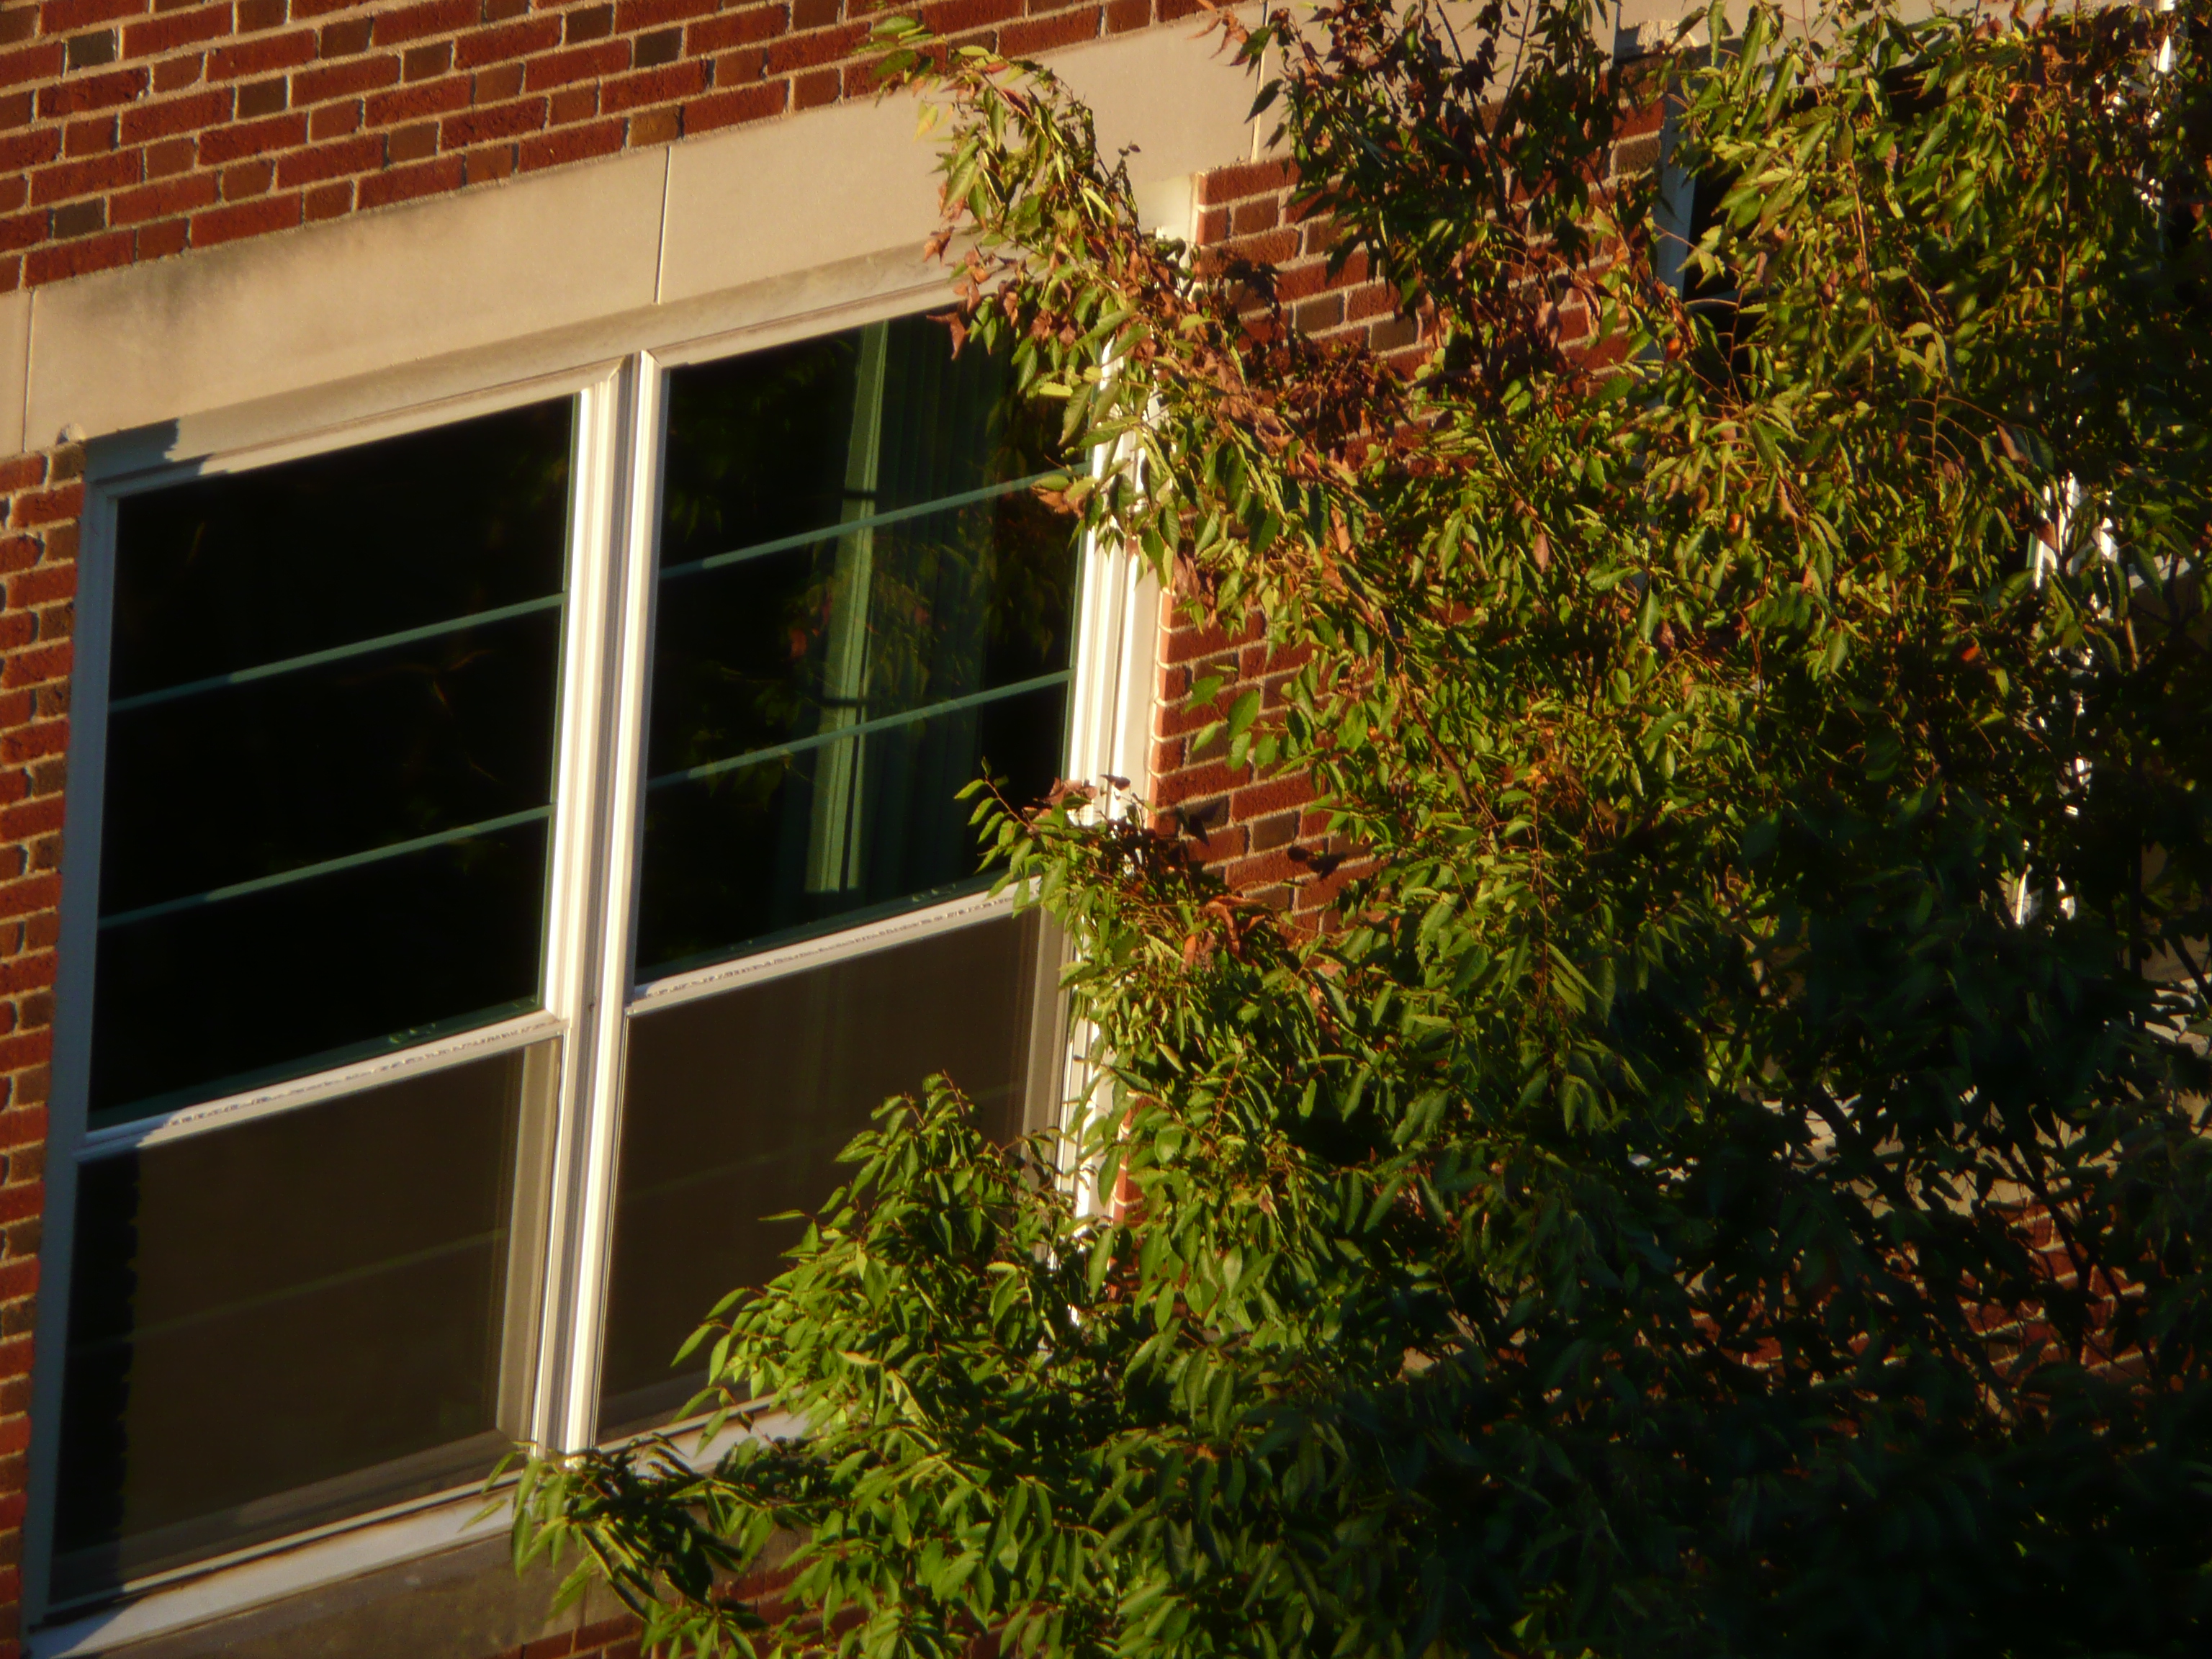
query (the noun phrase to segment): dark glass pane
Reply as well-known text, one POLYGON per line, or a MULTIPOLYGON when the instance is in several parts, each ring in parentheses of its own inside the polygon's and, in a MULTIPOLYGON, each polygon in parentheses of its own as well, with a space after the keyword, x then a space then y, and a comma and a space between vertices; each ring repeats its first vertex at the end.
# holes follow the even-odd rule
POLYGON ((365 1057, 525 1010, 537 1002, 547 827, 543 820, 218 902, 173 912, 102 932, 96 959, 91 1100, 95 1127, 222 1092, 365 1057))
POLYGON ((836 917, 874 915, 944 897, 976 868, 971 805, 956 793, 987 762, 1018 799, 1041 797, 1053 784, 1064 720, 1065 688, 1056 684, 971 708, 892 726, 864 738, 654 789, 647 795, 648 854, 684 878, 655 880, 650 863, 642 891, 639 930, 647 974, 672 973, 728 955, 728 942, 799 936, 836 917))
POLYGON ((959 500, 1048 468, 1052 449, 1041 431, 1008 412, 1004 365, 973 350, 955 360, 942 327, 908 318, 672 376, 648 771, 651 775, 637 960, 647 973, 963 881, 977 868, 972 836, 939 833, 955 793, 988 765, 1027 790, 1048 787, 1060 761, 1073 617, 1073 546, 1067 526, 1020 488, 959 500), (932 728, 887 744, 883 733, 906 717, 932 728), (1026 700, 1027 713, 1012 720, 993 713, 1000 699, 1026 700), (895 781, 875 777, 896 750, 895 781))
POLYGON ((601 1416, 609 1434, 674 1409, 699 1385, 696 1374, 671 1377, 675 1352, 726 1291, 772 1279, 800 1228, 758 1218, 819 1204, 848 1172, 835 1158, 884 1101, 943 1071, 972 1097, 993 1132, 1009 1140, 1024 1130, 1041 996, 1050 994, 1049 964, 1041 963, 1042 919, 1035 913, 986 921, 635 1018, 629 1025, 601 1416))
POLYGON ((495 1016, 535 1000, 554 756, 570 412, 567 402, 524 409, 233 477, 211 477, 125 500, 119 512, 92 1085, 96 1118, 138 1115, 495 1016))
POLYGON ((118 573, 110 694, 118 699, 556 592, 562 587, 571 407, 566 400, 519 409, 255 471, 207 478, 124 499, 118 509, 118 573))
POLYGON ((499 1456, 501 1319, 520 1118, 543 1089, 550 1054, 487 1059, 337 1100, 91 1162, 81 1170, 72 1261, 54 1581, 58 1599, 79 1597, 148 1573, 481 1477, 499 1456))

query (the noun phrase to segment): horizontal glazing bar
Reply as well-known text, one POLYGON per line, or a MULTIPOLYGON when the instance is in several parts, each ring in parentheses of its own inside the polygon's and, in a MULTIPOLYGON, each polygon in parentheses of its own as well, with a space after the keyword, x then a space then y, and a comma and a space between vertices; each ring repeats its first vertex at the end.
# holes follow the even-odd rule
POLYGON ((864 737, 899 726, 915 724, 1053 686, 1064 685, 1071 678, 1069 671, 1060 671, 998 688, 848 726, 719 761, 649 778, 647 789, 703 778, 803 752, 842 740, 864 737))
POLYGON ((369 639, 115 700, 109 704, 110 714, 118 714, 216 690, 259 680, 558 607, 564 596, 556 593, 369 639))
POLYGON ((97 926, 103 931, 395 858, 447 843, 487 835, 550 817, 551 807, 540 806, 274 874, 102 917, 97 926))
POLYGON ((1044 472, 898 509, 833 525, 663 568, 659 575, 665 580, 726 567, 798 548, 1006 495, 1033 486, 1054 474, 1044 472))

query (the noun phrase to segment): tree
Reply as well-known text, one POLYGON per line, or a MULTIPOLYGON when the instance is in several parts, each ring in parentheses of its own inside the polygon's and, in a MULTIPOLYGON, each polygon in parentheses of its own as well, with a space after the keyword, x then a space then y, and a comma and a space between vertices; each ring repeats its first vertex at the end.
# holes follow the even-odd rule
POLYGON ((2202 582, 2211 514, 2206 187, 2212 104, 2198 7, 1906 19, 1884 3, 1706 19, 1721 51, 1618 68, 1578 0, 1488 0, 1468 18, 1422 0, 1327 0, 1313 15, 1218 27, 1270 84, 1304 204, 1385 271, 1432 349, 1412 374, 1297 335, 1268 276, 1146 237, 1084 111, 1046 71, 885 26, 895 71, 948 105, 947 229, 970 238, 957 331, 1012 349, 1027 393, 1061 402, 1071 449, 1111 448, 1123 464, 1055 497, 1087 529, 1140 546, 1201 612, 1264 626, 1301 669, 1286 708, 1216 709, 1233 764, 1309 770, 1364 872, 1317 932, 1222 891, 1091 787, 1039 807, 980 798, 1000 868, 1073 930, 1071 994, 1111 1058, 1079 1156, 1117 1205, 1081 1214, 1059 1147, 990 1145, 946 1080, 886 1108, 781 1279, 726 1302, 705 1333, 724 1411, 771 1395, 807 1432, 748 1440, 702 1471, 665 1445, 532 1464, 518 1495, 518 1549, 583 1554, 678 1650, 1020 1655, 2197 1654, 2212 1626, 2206 957, 2212 671, 2202 582), (1723 300, 1688 307, 1659 280, 1656 180, 1598 187, 1619 122, 1671 96, 1683 166, 1724 193, 1691 266, 1723 300), (791 1589, 765 1620, 718 1589, 778 1530, 803 1538, 791 1589))

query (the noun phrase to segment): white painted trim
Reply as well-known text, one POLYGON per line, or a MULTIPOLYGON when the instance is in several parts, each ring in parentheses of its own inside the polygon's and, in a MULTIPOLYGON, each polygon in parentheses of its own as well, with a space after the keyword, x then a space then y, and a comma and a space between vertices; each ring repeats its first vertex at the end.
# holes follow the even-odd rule
POLYGON ((393 1083, 428 1072, 510 1052, 562 1034, 563 1022, 544 1012, 535 1011, 514 1018, 328 1070, 138 1120, 82 1133, 70 1156, 79 1164, 285 1113, 343 1095, 393 1083))
POLYGON ((510 1522, 503 1513, 479 1519, 488 1502, 480 1487, 449 1492, 288 1538, 179 1571, 167 1580, 150 1581, 131 1599, 27 1636, 27 1659, 68 1659, 188 1628, 255 1604, 361 1575, 383 1565, 503 1534, 510 1522))
POLYGON ((643 785, 666 380, 654 357, 639 356, 629 374, 629 427, 616 536, 606 733, 593 790, 605 847, 598 879, 597 953, 592 965, 589 1002, 577 1026, 574 1099, 555 1172, 552 1236, 557 1242, 544 1341, 546 1385, 540 1395, 539 1439, 560 1450, 579 1449, 592 1443, 597 1427, 598 1382, 618 1141, 623 1019, 642 830, 643 785))
POLYGON ((762 982, 902 943, 988 921, 1012 911, 1012 894, 981 891, 690 970, 651 982, 633 994, 628 1012, 637 1016, 714 995, 741 985, 762 982))
POLYGON ((337 398, 320 410, 296 403, 287 411, 299 418, 263 429, 251 422, 211 427, 203 434, 212 441, 194 453, 156 453, 132 432, 93 440, 87 447, 88 485, 118 498, 206 476, 239 472, 339 450, 583 392, 609 381, 621 368, 620 358, 603 356, 595 360, 489 380, 479 388, 464 390, 407 382, 423 395, 385 404, 337 398))

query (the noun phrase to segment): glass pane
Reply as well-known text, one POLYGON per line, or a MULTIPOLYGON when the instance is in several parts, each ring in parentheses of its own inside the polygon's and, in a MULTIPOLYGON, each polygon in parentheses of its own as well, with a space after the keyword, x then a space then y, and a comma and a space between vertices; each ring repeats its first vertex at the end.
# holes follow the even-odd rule
POLYGON ((486 1059, 335 1100, 90 1162, 81 1170, 72 1262, 54 1577, 56 1598, 68 1600, 193 1559, 481 1478, 500 1455, 502 1322, 522 1115, 543 1099, 552 1060, 550 1047, 486 1059))
POLYGON ((991 919, 632 1018, 629 1032, 601 1419, 610 1435, 673 1412, 699 1386, 699 1373, 671 1376, 675 1352, 728 1290, 772 1279, 801 1228, 758 1218, 820 1204, 848 1172, 835 1158, 889 1096, 917 1091, 928 1074, 943 1071, 971 1096, 994 1133, 1009 1140, 1025 1130, 1033 1053, 1057 1054, 1036 1039, 1052 964, 1039 960, 1046 935, 1039 914, 991 919))
POLYGON ((954 359, 944 328, 915 317, 672 375, 638 961, 649 975, 957 885, 975 872, 975 846, 954 795, 987 767, 1026 794, 1042 793, 1060 765, 1073 618, 1073 544, 1066 523, 1038 504, 1023 482, 1052 465, 1047 435, 1007 410, 1005 365, 973 350, 954 359))
POLYGON ((115 626, 103 829, 92 1094, 95 1122, 127 1118, 500 1016, 535 1002, 552 780, 571 413, 567 401, 526 408, 330 454, 125 498, 118 508, 115 626), (220 996, 179 995, 194 982, 223 987, 220 996))

